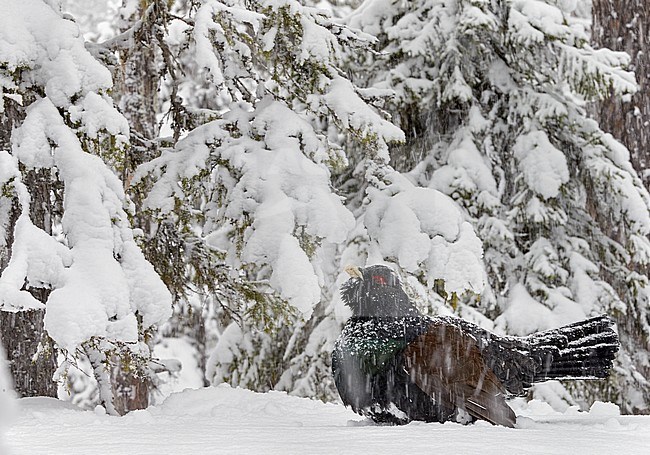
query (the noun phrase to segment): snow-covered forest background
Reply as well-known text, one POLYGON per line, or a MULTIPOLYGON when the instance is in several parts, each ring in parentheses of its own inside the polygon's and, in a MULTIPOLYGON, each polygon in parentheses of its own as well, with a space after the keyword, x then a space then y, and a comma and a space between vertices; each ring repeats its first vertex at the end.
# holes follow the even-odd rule
POLYGON ((8 361, 0 354, 0 431, 11 399, 9 383, 19 396, 55 396, 89 410, 99 405, 116 416, 160 402, 172 389, 227 384, 261 392, 274 390, 330 402, 338 399, 329 367, 333 344, 349 314, 338 296, 346 265, 390 264, 399 271, 410 295, 425 314, 457 315, 499 333, 522 335, 605 313, 614 317, 623 347, 608 381, 541 384, 530 393, 561 412, 574 405, 587 409, 597 400, 613 402, 626 414, 650 414, 650 211, 648 145, 649 93, 648 2, 639 0, 433 0, 0 0, 0 337, 8 361))

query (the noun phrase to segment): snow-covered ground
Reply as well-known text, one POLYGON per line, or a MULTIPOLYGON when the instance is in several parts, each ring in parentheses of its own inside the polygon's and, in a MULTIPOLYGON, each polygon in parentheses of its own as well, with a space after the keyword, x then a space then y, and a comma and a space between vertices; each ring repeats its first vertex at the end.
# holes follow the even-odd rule
POLYGON ((374 425, 341 406, 289 396, 279 392, 260 394, 225 386, 174 393, 163 404, 122 417, 111 417, 99 412, 82 411, 65 402, 44 398, 23 399, 19 401, 20 408, 6 437, 9 453, 1 455, 78 455, 247 454, 401 454, 408 455, 422 453, 459 455, 550 454, 650 454, 650 416, 620 416, 615 405, 597 403, 588 414, 570 409, 561 415, 542 402, 516 403, 519 428, 513 429, 492 426, 486 423, 463 426, 454 423, 440 424, 413 423, 400 427, 374 425))

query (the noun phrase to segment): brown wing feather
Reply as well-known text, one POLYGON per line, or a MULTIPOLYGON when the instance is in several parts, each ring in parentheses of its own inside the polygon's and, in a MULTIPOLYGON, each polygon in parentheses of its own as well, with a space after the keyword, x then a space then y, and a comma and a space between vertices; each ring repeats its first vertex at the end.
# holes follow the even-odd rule
POLYGON ((422 390, 447 407, 464 409, 472 416, 492 423, 513 428, 516 419, 514 413, 505 400, 505 388, 486 364, 477 345, 476 340, 453 325, 439 324, 432 324, 430 328, 410 344, 405 351, 406 368, 413 380, 422 390))

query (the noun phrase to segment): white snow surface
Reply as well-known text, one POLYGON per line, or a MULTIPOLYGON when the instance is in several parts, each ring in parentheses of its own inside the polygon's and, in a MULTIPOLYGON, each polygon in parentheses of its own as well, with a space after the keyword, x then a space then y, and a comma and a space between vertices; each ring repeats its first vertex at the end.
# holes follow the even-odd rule
POLYGON ((526 403, 515 401, 513 405, 518 415, 517 428, 510 429, 482 423, 466 426, 453 423, 440 424, 415 422, 405 426, 382 426, 371 423, 340 405, 289 396, 281 392, 259 393, 223 386, 185 391, 171 396, 160 405, 119 417, 106 416, 101 409, 82 411, 68 403, 47 398, 19 399, 20 409, 6 437, 6 455, 93 455, 137 454, 142 455, 181 454, 358 454, 433 453, 499 455, 590 453, 595 454, 644 454, 650 446, 650 416, 621 416, 616 405, 596 402, 588 412, 580 412, 573 406, 562 413, 554 411, 546 404, 536 400, 526 403))

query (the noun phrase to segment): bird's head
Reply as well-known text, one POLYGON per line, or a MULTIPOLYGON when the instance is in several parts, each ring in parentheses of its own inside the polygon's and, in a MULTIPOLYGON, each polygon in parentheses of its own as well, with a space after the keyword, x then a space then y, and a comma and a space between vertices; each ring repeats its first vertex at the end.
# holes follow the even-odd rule
POLYGON ((381 317, 417 315, 417 311, 408 298, 396 273, 389 267, 382 265, 374 265, 364 268, 352 266, 345 267, 346 272, 352 277, 341 287, 342 299, 347 306, 351 308, 354 316, 381 317))

